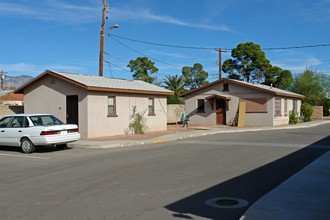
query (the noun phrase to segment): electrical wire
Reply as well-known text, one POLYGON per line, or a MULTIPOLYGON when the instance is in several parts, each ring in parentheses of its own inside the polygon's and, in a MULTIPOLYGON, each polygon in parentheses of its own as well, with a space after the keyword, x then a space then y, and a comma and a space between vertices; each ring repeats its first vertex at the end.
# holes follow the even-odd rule
POLYGON ((127 72, 132 73, 132 72, 126 69, 124 69, 124 68, 112 63, 108 61, 103 61, 114 66, 121 69, 122 70, 127 72))
POLYGON ((144 41, 134 39, 121 36, 113 34, 111 34, 111 36, 112 36, 123 39, 140 43, 148 44, 152 45, 168 47, 181 48, 188 49, 192 49, 209 50, 214 50, 219 48, 202 47, 188 46, 173 45, 160 43, 159 43, 144 41))
MULTIPOLYGON (((107 62, 110 74, 110 77, 113 77, 112 69, 110 64, 108 63, 107 62)), ((108 56, 109 61, 110 63, 111 56, 110 58, 110 54, 103 51, 104 54, 108 56)), ((109 45, 110 44, 106 43, 106 47, 108 51, 109 49, 109 45)), ((107 35, 106 38, 108 38, 107 35)), ((105 41, 107 42, 109 41, 105 41)))
POLYGON ((293 49, 311 48, 318 47, 323 47, 330 46, 330 44, 321 44, 317 45, 313 45, 299 46, 297 46, 284 47, 272 48, 263 48, 260 50, 278 50, 293 49))
POLYGON ((111 38, 123 46, 141 55, 150 59, 151 60, 158 61, 156 62, 162 63, 168 65, 177 67, 181 68, 184 66, 175 65, 177 64, 172 64, 156 59, 146 55, 126 45, 117 39, 116 39, 109 35, 110 39, 111 38))
MULTIPOLYGON (((190 46, 174 45, 159 43, 152 42, 139 40, 134 39, 121 36, 113 34, 110 35, 116 38, 120 38, 123 39, 140 43, 148 44, 158 46, 168 47, 172 47, 186 49, 191 49, 210 50, 216 50, 220 47, 204 47, 190 46)), ((330 46, 330 44, 326 43, 328 44, 309 45, 301 46, 277 47, 263 48, 260 50, 278 50, 295 49, 312 48, 319 47, 323 47, 330 46)), ((231 48, 221 48, 224 50, 234 50, 231 48)))

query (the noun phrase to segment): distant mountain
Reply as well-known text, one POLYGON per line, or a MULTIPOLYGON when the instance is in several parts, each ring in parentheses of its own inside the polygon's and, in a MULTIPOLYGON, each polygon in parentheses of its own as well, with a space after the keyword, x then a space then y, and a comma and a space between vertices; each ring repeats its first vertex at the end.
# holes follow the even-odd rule
POLYGON ((26 83, 33 79, 33 77, 27 75, 23 75, 14 77, 15 76, 10 76, 4 75, 4 88, 9 87, 11 87, 12 90, 20 87, 26 83))

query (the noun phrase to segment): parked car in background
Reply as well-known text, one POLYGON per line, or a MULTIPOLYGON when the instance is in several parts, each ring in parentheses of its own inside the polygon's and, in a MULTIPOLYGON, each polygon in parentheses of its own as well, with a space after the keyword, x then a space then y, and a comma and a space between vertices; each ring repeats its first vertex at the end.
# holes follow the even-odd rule
POLYGON ((0 145, 7 146, 16 146, 21 147, 23 153, 30 153, 34 152, 36 146, 40 146, 55 145, 58 147, 66 147, 67 143, 76 141, 80 139, 80 135, 78 130, 78 126, 74 124, 65 124, 58 119, 54 116, 49 114, 17 114, 15 115, 10 115, 3 117, 0 121, 0 145))

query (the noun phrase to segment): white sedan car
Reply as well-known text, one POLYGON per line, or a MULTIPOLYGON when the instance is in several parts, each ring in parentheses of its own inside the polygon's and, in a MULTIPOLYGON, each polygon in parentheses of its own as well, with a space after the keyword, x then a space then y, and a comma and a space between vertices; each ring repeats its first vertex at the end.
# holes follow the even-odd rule
POLYGON ((67 143, 75 141, 80 139, 80 135, 78 131, 78 126, 74 124, 64 124, 58 119, 55 116, 47 114, 17 114, 15 115, 10 115, 3 117, 0 121, 0 145, 9 146, 20 146, 24 154, 25 153, 30 153, 34 152, 35 148, 34 146, 43 145, 47 145, 66 146, 67 143))

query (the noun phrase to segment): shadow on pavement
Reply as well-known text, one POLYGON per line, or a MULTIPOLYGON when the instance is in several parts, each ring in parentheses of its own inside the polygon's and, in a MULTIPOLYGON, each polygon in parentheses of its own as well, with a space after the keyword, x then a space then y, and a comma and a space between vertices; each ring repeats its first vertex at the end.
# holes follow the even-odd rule
POLYGON ((192 219, 190 214, 210 219, 239 219, 244 213, 253 203, 279 185, 293 175, 318 158, 327 152, 330 145, 330 136, 327 137, 308 146, 282 158, 256 169, 242 175, 221 183, 205 190, 165 206, 170 211, 175 212, 172 217, 186 219, 192 219), (233 197, 246 200, 250 203, 246 206, 241 208, 214 208, 206 205, 205 201, 219 197, 233 197))
MULTIPOLYGON (((50 153, 54 152, 61 151, 71 150, 73 148, 66 147, 68 148, 60 149, 55 148, 57 147, 51 146, 36 146, 35 148, 35 152, 33 153, 50 153)), ((6 146, 0 146, 0 153, 1 151, 6 152, 19 152, 23 154, 20 147, 6 146)))

